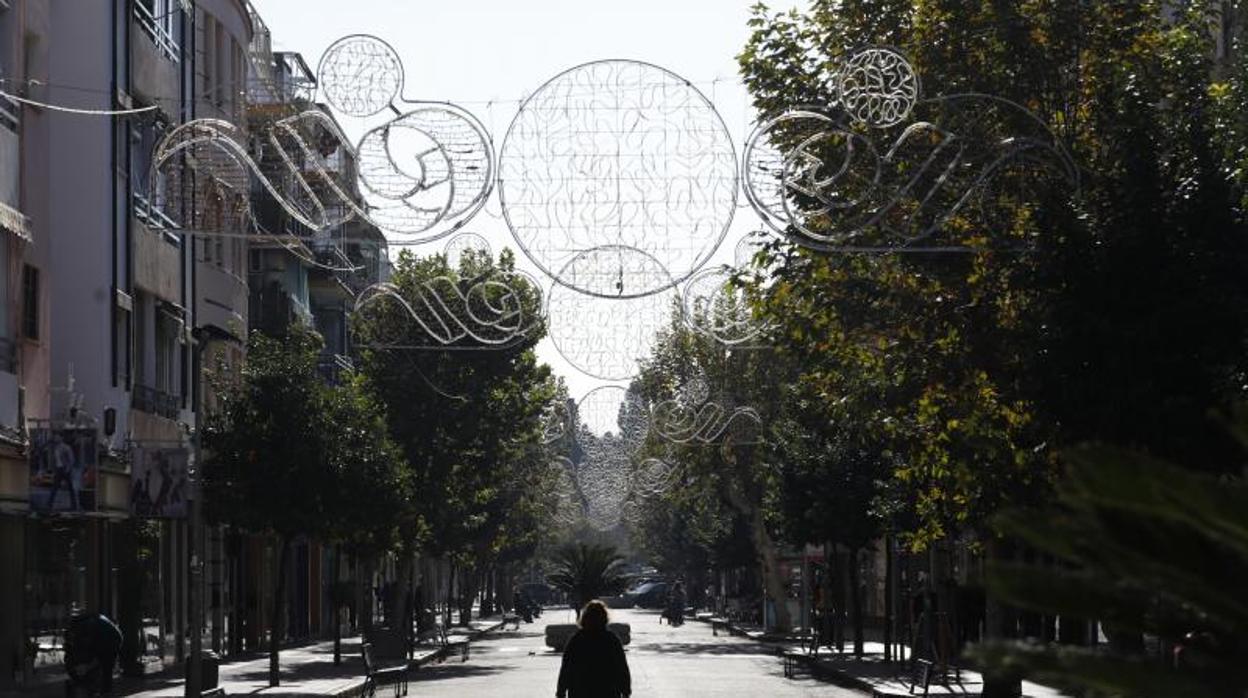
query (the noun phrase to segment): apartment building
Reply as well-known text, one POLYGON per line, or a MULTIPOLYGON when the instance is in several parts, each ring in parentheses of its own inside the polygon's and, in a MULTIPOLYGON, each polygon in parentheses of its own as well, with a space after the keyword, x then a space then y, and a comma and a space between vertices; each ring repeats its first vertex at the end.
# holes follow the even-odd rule
MULTIPOLYGON (((197 235, 175 199, 163 200, 163 174, 152 169, 152 148, 168 130, 200 115, 242 122, 251 18, 242 0, 100 0, 87 3, 46 0, 2 0, 0 4, 0 89, 22 100, 0 98, 0 283, 0 528, 0 690, 58 680, 65 624, 73 608, 97 609, 119 620, 128 637, 122 666, 130 672, 183 659, 187 644, 188 528, 183 516, 196 415, 198 328, 207 325, 246 338, 245 254, 241 242, 218 246, 197 235), (142 453, 168 453, 175 464, 160 494, 174 504, 160 518, 132 513, 133 470, 142 453), (57 473, 51 485, 35 486, 41 467, 57 473), (73 467, 49 466, 62 453, 74 453, 73 467)), ((242 341, 217 350, 237 362, 242 341)))

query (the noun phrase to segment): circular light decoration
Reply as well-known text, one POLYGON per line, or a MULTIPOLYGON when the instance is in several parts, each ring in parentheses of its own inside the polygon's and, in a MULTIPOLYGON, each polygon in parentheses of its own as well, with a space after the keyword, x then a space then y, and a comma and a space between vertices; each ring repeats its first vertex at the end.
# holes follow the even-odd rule
POLYGON ((658 332, 670 323, 672 306, 677 294, 666 271, 654 258, 635 248, 608 246, 582 252, 568 262, 559 275, 570 283, 554 285, 549 295, 547 311, 549 336, 558 352, 574 366, 587 375, 606 380, 627 380, 637 373, 639 359, 649 355, 657 339, 658 332), (627 289, 638 287, 667 289, 650 295, 626 295, 627 289), (591 293, 582 293, 575 288, 587 288, 591 293))
POLYGON ((682 312, 687 326, 726 345, 740 345, 760 337, 765 326, 755 320, 744 290, 731 284, 733 269, 723 266, 700 270, 683 288, 681 294, 682 312))
POLYGON ((493 185, 494 155, 488 134, 478 120, 469 113, 451 104, 425 104, 365 133, 357 146, 358 176, 369 219, 384 230, 423 242, 429 242, 454 232, 471 220, 484 204, 493 185))
POLYGON ((500 153, 499 190, 504 217, 520 247, 540 269, 561 284, 590 295, 634 297, 661 292, 688 278, 709 259, 730 227, 737 199, 737 162, 732 140, 715 107, 686 80, 658 66, 632 61, 611 60, 584 64, 554 77, 527 99, 510 126, 500 153), (666 277, 649 276, 629 283, 621 293, 584 284, 566 274, 579 254, 607 246, 634 248, 657 261, 668 273, 666 277))
POLYGON ((642 496, 660 495, 668 490, 677 480, 677 468, 666 461, 656 458, 649 458, 638 464, 633 471, 633 484, 634 492, 642 496))
POLYGON ((623 506, 629 495, 631 462, 628 455, 617 448, 598 448, 586 454, 584 459, 576 464, 573 469, 574 479, 583 503, 583 513, 587 522, 596 528, 607 530, 619 524, 623 513, 623 506))
POLYGON ((919 98, 921 82, 907 59, 892 48, 872 47, 856 51, 844 64, 838 73, 837 90, 842 108, 857 122, 876 128, 884 128, 898 124, 907 119, 919 98))
POLYGON ((820 113, 798 111, 784 114, 760 125, 750 137, 744 157, 745 189, 750 204, 770 228, 800 244, 819 249, 847 244, 877 220, 885 207, 882 203, 882 161, 873 143, 863 135, 847 130, 828 116, 820 113))
POLYGON ((734 268, 740 272, 753 266, 755 256, 764 249, 771 236, 768 232, 760 230, 748 233, 739 240, 734 250, 734 268))
POLYGON ((458 265, 466 252, 473 251, 478 257, 493 258, 492 248, 488 241, 479 234, 469 232, 456 235, 449 240, 444 248, 444 254, 449 264, 458 265))
POLYGON ((620 386, 602 386, 587 393, 576 405, 576 438, 582 452, 590 457, 607 452, 629 455, 639 450, 645 442, 650 426, 649 410, 639 395, 620 386))
POLYGON ((324 98, 336 109, 350 116, 365 117, 379 113, 391 105, 398 96, 404 82, 404 73, 401 61, 393 48, 381 39, 372 36, 356 34, 343 37, 330 46, 323 55, 317 73, 324 98))

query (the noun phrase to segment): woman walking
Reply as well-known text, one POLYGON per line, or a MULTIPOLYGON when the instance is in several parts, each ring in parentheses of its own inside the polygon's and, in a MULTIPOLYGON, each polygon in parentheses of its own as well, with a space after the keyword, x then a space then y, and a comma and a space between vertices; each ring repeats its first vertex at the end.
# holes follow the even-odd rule
POLYGON ((631 677, 622 644, 616 636, 607 629, 608 619, 607 608, 602 601, 594 600, 589 602, 580 613, 579 629, 569 641, 564 650, 557 688, 557 698, 619 698, 631 696, 631 677))

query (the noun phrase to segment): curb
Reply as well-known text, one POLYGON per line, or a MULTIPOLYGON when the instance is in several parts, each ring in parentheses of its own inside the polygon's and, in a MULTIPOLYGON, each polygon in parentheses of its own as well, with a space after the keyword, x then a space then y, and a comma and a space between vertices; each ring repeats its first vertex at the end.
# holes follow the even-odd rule
MULTIPOLYGON (((818 657, 805 654, 804 652, 792 652, 793 659, 811 668, 813 672, 827 676, 832 683, 845 687, 862 690, 873 696, 877 695, 874 685, 868 681, 843 670, 831 666, 821 665, 818 657)), ((784 639, 764 635, 757 637, 751 635, 731 621, 720 621, 725 626, 731 635, 742 637, 770 646, 776 646, 778 656, 783 658, 791 652, 784 647, 776 645, 784 639)), ((712 618, 701 618, 695 617, 694 620, 710 624, 716 620, 712 618)))
MULTIPOLYGON (((448 653, 448 648, 437 648, 415 657, 407 663, 409 672, 418 670, 422 667, 436 661, 446 660, 448 653)), ((328 696, 332 698, 356 698, 363 695, 363 690, 365 683, 362 678, 337 692, 322 694, 308 694, 319 696, 328 696)), ((471 631, 467 634, 469 642, 477 640, 489 633, 496 631, 505 624, 501 621, 491 625, 471 631)), ((293 694, 286 694, 280 698, 293 698, 293 694)))

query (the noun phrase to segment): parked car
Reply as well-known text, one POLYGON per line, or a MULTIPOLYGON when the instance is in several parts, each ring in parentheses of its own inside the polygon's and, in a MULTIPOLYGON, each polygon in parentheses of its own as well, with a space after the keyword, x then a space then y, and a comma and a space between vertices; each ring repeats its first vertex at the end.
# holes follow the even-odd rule
POLYGON ((633 605, 640 608, 663 608, 666 603, 668 588, 668 583, 660 581, 653 581, 643 583, 624 594, 631 598, 633 605))
POLYGON ((549 585, 539 582, 531 582, 519 584, 519 589, 525 593, 531 601, 539 605, 544 606, 550 605, 554 599, 554 591, 549 585))
POLYGON ((603 598, 604 603, 611 609, 626 609, 635 607, 636 603, 634 598, 626 592, 620 594, 603 598))

